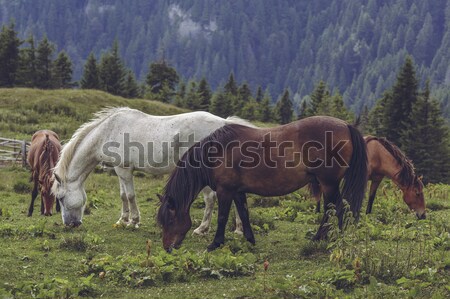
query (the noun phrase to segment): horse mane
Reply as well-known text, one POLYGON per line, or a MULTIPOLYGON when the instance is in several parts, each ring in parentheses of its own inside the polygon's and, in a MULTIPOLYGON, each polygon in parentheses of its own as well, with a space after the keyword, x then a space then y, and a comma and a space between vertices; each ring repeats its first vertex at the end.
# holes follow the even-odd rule
POLYGON ((378 137, 370 136, 366 139, 366 143, 371 142, 369 141, 375 140, 379 142, 395 159, 399 165, 401 169, 396 175, 398 178, 400 183, 404 186, 410 186, 414 185, 415 180, 416 176, 414 166, 411 160, 394 144, 385 138, 383 137, 378 137))
POLYGON ((41 183, 42 190, 47 193, 49 192, 52 186, 53 182, 53 168, 54 168, 58 158, 59 152, 56 147, 53 141, 50 139, 47 133, 45 135, 45 139, 43 147, 42 152, 39 157, 40 169, 39 176, 39 180, 41 183))
POLYGON ((80 126, 75 132, 69 141, 69 142, 64 145, 61 152, 60 158, 54 170, 61 178, 64 182, 66 180, 68 168, 71 161, 78 146, 81 142, 92 130, 98 126, 104 121, 111 116, 121 111, 132 110, 127 107, 109 107, 99 111, 94 114, 94 118, 90 121, 80 126))
POLYGON ((169 177, 163 191, 166 199, 161 204, 157 217, 157 222, 164 226, 168 224, 170 214, 168 208, 174 209, 178 215, 188 210, 192 202, 197 196, 200 191, 207 185, 213 188, 214 184, 212 180, 212 169, 207 159, 210 148, 219 144, 224 148, 231 141, 237 139, 239 127, 246 127, 238 124, 227 124, 195 144, 185 152, 181 159, 179 160, 175 169, 169 177))

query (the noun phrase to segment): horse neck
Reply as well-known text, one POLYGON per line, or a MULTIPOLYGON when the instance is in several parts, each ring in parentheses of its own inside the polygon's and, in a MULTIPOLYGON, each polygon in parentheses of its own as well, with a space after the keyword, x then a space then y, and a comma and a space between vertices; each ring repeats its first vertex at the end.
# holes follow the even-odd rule
POLYGON ((371 174, 368 176, 381 175, 386 176, 390 179, 402 190, 406 188, 401 182, 399 178, 400 171, 402 170, 402 166, 398 162, 394 156, 379 142, 375 142, 371 145, 376 144, 376 148, 370 147, 371 143, 368 143, 368 148, 369 160, 374 161, 379 161, 375 167, 371 167, 371 174), (369 149, 372 148, 372 150, 369 149))
POLYGON ((90 173, 100 161, 99 156, 100 148, 103 143, 103 139, 100 134, 88 134, 79 144, 75 150, 71 160, 67 169, 66 178, 68 182, 77 182, 81 184, 85 181, 87 177, 90 173))

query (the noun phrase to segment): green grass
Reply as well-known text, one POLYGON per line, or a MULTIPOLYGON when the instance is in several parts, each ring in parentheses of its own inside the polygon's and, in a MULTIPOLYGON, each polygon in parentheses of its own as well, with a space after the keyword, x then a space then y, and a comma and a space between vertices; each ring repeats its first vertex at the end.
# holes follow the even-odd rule
MULTIPOLYGON (((211 241, 216 228, 217 211, 214 216, 210 235, 203 237, 188 235, 180 250, 169 256, 162 249, 160 228, 156 225, 155 217, 158 206, 157 193, 161 193, 166 178, 157 178, 139 172, 135 177, 135 188, 140 209, 142 226, 136 229, 113 226, 120 216, 121 203, 117 177, 97 171, 89 176, 86 183, 89 210, 80 228, 70 229, 63 227, 60 214, 49 217, 39 216, 38 199, 33 217, 26 217, 30 199, 29 172, 23 168, 0 168, 0 298, 76 298, 82 296, 100 298, 263 298, 446 298, 450 297, 450 202, 448 185, 428 185, 424 191, 429 208, 427 220, 418 221, 403 202, 399 191, 388 181, 382 185, 371 215, 363 215, 358 225, 350 225, 344 234, 337 231, 334 217, 331 226, 332 238, 326 242, 311 242, 310 238, 316 231, 321 215, 315 214, 315 206, 304 189, 284 197, 264 200, 254 196, 249 197, 250 216, 257 243, 253 246, 232 233, 232 220, 226 234, 227 242, 224 248, 209 254, 204 251, 211 241), (147 239, 152 241, 150 256, 147 256, 147 239), (263 264, 266 259, 269 263, 268 271, 264 272, 263 264)), ((184 112, 174 106, 143 100, 127 100, 97 91, 67 90, 46 91, 27 89, 0 89, 0 136, 29 140, 34 131, 44 128, 52 129, 59 133, 62 139, 68 139, 78 126, 91 118, 93 113, 106 106, 130 106, 152 114, 170 114, 184 112)), ((193 229, 199 225, 203 216, 202 199, 197 199, 191 209, 193 229)))
POLYGON ((105 107, 113 107, 126 106, 137 109, 149 114, 160 115, 166 115, 182 113, 187 111, 177 107, 159 102, 139 99, 126 99, 108 94, 102 91, 90 90, 76 90, 72 89, 64 90, 45 90, 21 88, 15 88, 13 89, 0 89, 0 137, 12 138, 30 140, 34 132, 44 128, 52 130, 59 134, 61 139, 68 139, 81 124, 91 119, 94 113, 105 107))
MULTIPOLYGON (((226 236, 229 249, 218 253, 216 257, 221 262, 210 263, 211 257, 204 252, 216 229, 215 214, 211 234, 206 237, 188 235, 182 247, 173 258, 168 258, 162 250, 159 229, 154 221, 158 204, 155 194, 161 190, 165 180, 140 175, 134 179, 142 218, 142 225, 138 230, 113 226, 120 214, 120 203, 117 177, 102 173, 92 173, 85 184, 89 202, 95 202, 80 228, 68 229, 62 226, 59 213, 49 218, 37 214, 26 218, 30 195, 14 192, 15 182, 25 180, 29 173, 19 168, 1 169, 0 193, 1 201, 0 231, 2 262, 0 266, 0 289, 5 293, 14 292, 18 298, 30 297, 33 292, 49 299, 64 291, 66 295, 75 293, 104 298, 172 298, 176 297, 199 298, 322 297, 368 297, 379 298, 387 296, 430 298, 443 298, 450 295, 448 276, 450 272, 449 199, 440 197, 450 190, 448 185, 429 186, 425 192, 437 195, 426 199, 431 203, 439 203, 442 208, 435 211, 430 210, 426 221, 417 221, 390 186, 386 186, 387 199, 381 194, 375 202, 373 215, 363 216, 359 225, 336 239, 325 243, 314 244, 307 238, 317 227, 319 215, 314 214, 314 203, 305 200, 303 190, 296 195, 280 199, 280 205, 268 207, 253 206, 258 197, 250 196, 251 216, 255 216, 253 225, 261 228, 267 224, 267 229, 256 235, 257 244, 253 247, 229 231, 226 236), (146 242, 149 238, 152 242, 150 265, 146 264, 146 242), (232 266, 227 260, 239 259, 247 254, 251 256, 247 261, 232 266), (263 263, 267 259, 270 264, 266 276, 265 291, 263 263), (192 263, 192 270, 183 270, 184 263, 192 263), (154 263, 160 263, 160 268, 155 268, 154 263)), ((194 227, 200 223, 203 210, 194 206, 191 210, 194 227)))

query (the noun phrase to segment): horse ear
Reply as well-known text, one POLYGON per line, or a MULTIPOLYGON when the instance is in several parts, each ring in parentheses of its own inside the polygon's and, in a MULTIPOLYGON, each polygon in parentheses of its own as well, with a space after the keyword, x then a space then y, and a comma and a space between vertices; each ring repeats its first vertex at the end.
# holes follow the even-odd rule
POLYGON ((62 181, 58 174, 54 173, 55 178, 58 183, 61 184, 62 182, 62 181))

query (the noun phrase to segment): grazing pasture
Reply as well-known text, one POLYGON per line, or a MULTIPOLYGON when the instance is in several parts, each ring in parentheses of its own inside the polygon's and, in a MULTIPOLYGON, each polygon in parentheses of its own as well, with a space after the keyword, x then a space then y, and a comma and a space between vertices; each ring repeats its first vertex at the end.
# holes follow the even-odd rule
MULTIPOLYGON (((255 233, 256 245, 252 247, 246 240, 232 232, 233 212, 226 230, 226 246, 209 253, 205 249, 213 238, 217 223, 217 212, 214 212, 210 235, 200 237, 189 232, 181 248, 169 254, 162 249, 161 232, 155 218, 159 203, 156 193, 161 193, 167 177, 156 177, 139 172, 135 172, 135 190, 141 213, 141 227, 136 229, 115 224, 120 212, 121 203, 117 176, 97 168, 86 180, 87 208, 82 226, 75 228, 64 228, 59 212, 47 217, 35 213, 31 218, 27 215, 32 186, 29 182, 30 171, 16 166, 0 168, 0 298, 76 298, 80 297, 109 298, 343 298, 448 298, 450 294, 450 185, 427 185, 424 191, 427 208, 427 219, 419 221, 404 202, 400 191, 389 181, 382 181, 372 214, 362 215, 358 224, 352 224, 352 216, 346 215, 347 228, 343 234, 337 230, 337 217, 331 216, 329 241, 311 242, 322 215, 315 213, 315 203, 304 189, 286 196, 262 199, 253 195, 248 197, 251 223, 255 233)), ((168 105, 153 106, 146 101, 127 101, 98 92, 58 91, 46 92, 36 91, 36 98, 31 97, 32 90, 2 91, 0 105, 0 129, 4 137, 31 138, 32 133, 41 127, 55 130, 65 141, 80 124, 90 119, 92 113, 104 106, 121 106, 129 104, 148 113, 161 114, 179 113, 183 111, 168 105), (52 99, 47 110, 41 112, 35 102, 48 98, 52 99), (58 98, 70 109, 51 113, 59 105, 58 98), (57 130, 59 126, 67 131, 62 133, 57 130), (101 101, 103 94, 108 100, 101 101)), ((200 197, 194 201, 191 211, 194 228, 200 224, 203 214, 203 201, 200 197)))

